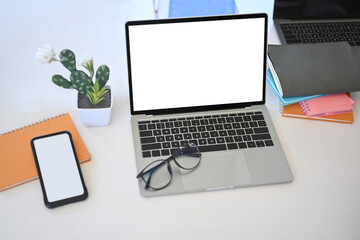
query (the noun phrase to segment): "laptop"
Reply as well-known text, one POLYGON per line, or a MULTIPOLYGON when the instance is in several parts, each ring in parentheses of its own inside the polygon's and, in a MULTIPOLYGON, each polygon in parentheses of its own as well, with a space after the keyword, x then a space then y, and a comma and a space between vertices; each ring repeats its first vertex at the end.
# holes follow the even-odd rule
POLYGON ((252 14, 250 15, 232 15, 133 21, 126 22, 126 33, 131 122, 137 169, 137 174, 150 163, 156 160, 168 158, 172 150, 185 142, 191 141, 197 145, 201 153, 201 163, 194 171, 185 172, 172 162, 173 178, 169 185, 161 190, 145 189, 143 180, 139 180, 140 194, 146 197, 153 196, 225 189, 291 182, 293 177, 285 155, 265 103, 266 56, 267 48, 267 14, 252 14))
POLYGON ((360 42, 360 1, 350 0, 335 1, 331 0, 275 0, 274 5, 273 18, 275 26, 282 44, 318 43, 329 42, 347 42, 352 46, 359 50, 360 42))

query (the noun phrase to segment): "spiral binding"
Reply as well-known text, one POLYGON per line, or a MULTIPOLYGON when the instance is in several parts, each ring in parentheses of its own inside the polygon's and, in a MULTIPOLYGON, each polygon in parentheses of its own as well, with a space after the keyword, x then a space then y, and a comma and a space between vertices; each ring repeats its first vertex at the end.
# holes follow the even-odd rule
POLYGON ((28 128, 34 127, 36 126, 58 118, 66 116, 66 113, 64 113, 50 117, 44 119, 33 123, 31 123, 22 127, 15 129, 2 133, 0 133, 0 137, 8 135, 24 130, 28 128))
POLYGON ((303 101, 299 103, 301 104, 300 105, 302 110, 304 114, 308 115, 311 110, 306 102, 307 101, 303 101))
POLYGON ((286 106, 282 104, 282 103, 279 99, 279 112, 282 113, 283 113, 284 108, 286 111, 286 106))

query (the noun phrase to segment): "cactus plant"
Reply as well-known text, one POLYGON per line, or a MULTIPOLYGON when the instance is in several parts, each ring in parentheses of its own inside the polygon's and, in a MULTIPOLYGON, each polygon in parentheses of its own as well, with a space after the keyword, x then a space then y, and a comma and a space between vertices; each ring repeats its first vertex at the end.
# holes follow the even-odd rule
POLYGON ((61 59, 56 59, 53 49, 54 48, 48 47, 48 49, 39 49, 40 54, 37 54, 37 59, 42 60, 41 57, 46 51, 51 51, 52 54, 44 56, 47 57, 47 61, 42 61, 43 62, 51 63, 53 61, 60 61, 63 66, 70 71, 70 81, 58 74, 52 75, 52 82, 58 86, 67 89, 76 89, 80 93, 88 96, 89 100, 93 105, 97 105, 99 103, 103 100, 103 95, 108 91, 105 85, 109 78, 110 70, 106 65, 102 65, 97 69, 95 79, 95 86, 92 80, 94 74, 93 63, 92 58, 87 59, 85 63, 81 64, 89 71, 90 76, 83 71, 77 70, 76 65, 76 59, 75 55, 71 50, 65 49, 60 52, 59 57, 61 59), (51 56, 51 59, 48 59, 48 56, 51 56))
POLYGON ((75 55, 71 50, 65 49, 61 51, 59 55, 61 64, 66 68, 72 73, 72 72, 76 71, 76 64, 75 55))
POLYGON ((110 71, 108 67, 105 65, 101 65, 98 69, 95 76, 96 82, 100 83, 99 84, 99 88, 102 89, 105 85, 109 78, 110 71))

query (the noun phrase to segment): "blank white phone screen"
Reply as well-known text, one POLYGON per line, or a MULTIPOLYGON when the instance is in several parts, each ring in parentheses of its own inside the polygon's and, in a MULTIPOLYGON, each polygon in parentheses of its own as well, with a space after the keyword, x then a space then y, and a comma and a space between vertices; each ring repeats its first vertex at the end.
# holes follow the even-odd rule
POLYGON ((76 196, 82 195, 84 191, 82 183, 77 166, 76 161, 70 140, 69 135, 65 134, 60 134, 49 137, 41 138, 34 141, 34 146, 36 150, 36 154, 44 185, 47 197, 49 202, 52 202, 76 196))
POLYGON ((265 17, 258 18, 205 21, 137 25, 129 26, 129 37, 131 72, 134 111, 138 111, 212 105, 253 102, 262 101, 264 79, 265 17))

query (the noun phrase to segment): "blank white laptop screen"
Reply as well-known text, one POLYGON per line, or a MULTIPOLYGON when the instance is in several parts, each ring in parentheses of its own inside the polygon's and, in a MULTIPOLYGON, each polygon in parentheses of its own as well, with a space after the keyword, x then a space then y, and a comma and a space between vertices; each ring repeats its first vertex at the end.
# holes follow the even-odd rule
POLYGON ((140 111, 164 109, 253 102, 262 101, 263 93, 265 22, 265 18, 251 18, 249 19, 239 19, 151 24, 129 26, 129 42, 130 50, 133 102, 134 111, 140 111))

